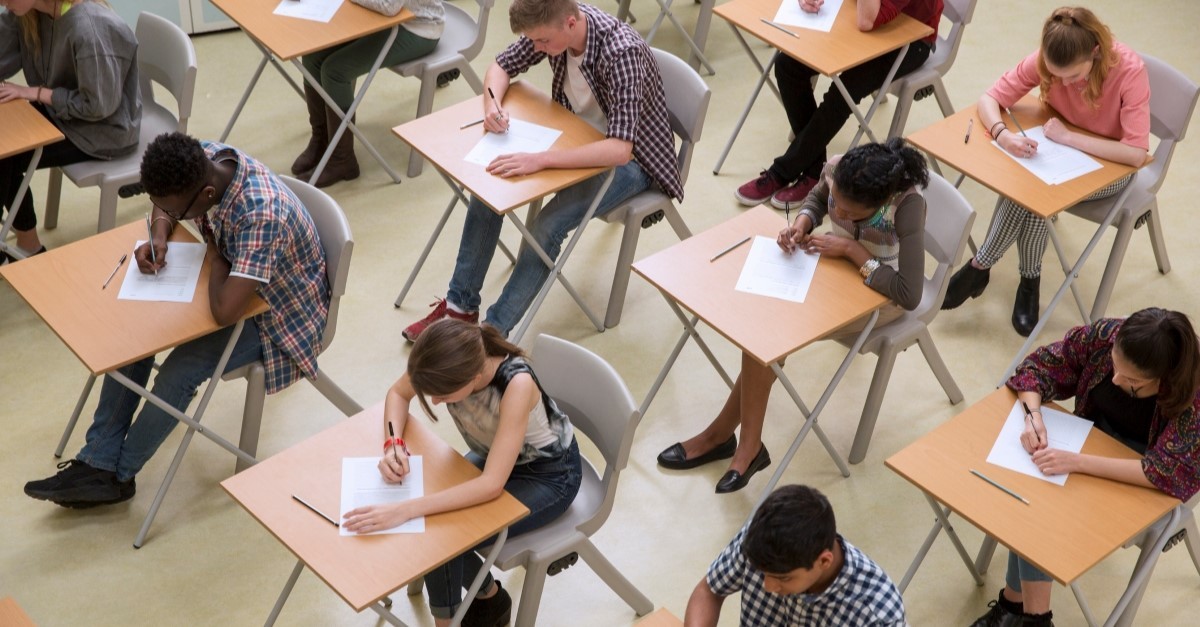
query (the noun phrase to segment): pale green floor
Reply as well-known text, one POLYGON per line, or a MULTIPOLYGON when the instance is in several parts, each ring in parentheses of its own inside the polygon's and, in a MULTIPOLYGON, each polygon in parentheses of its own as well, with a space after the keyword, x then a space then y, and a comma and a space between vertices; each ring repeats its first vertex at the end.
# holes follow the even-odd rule
MULTIPOLYGON (((0 287, 3 351, 0 411, 8 430, 0 445, 4 471, 0 492, 0 596, 15 596, 34 619, 45 625, 256 625, 265 618, 293 563, 293 557, 217 486, 234 469, 231 457, 205 440, 193 445, 144 548, 132 550, 132 541, 181 433, 177 432, 139 477, 143 492, 127 504, 85 512, 69 511, 24 497, 22 484, 54 472, 53 448, 86 374, 82 365, 6 285, 0 287)), ((710 562, 744 520, 767 477, 759 477, 743 492, 718 497, 712 488, 725 466, 718 464, 688 473, 663 473, 653 464, 657 451, 706 424, 725 397, 725 389, 698 350, 689 346, 640 427, 611 518, 593 540, 654 602, 682 616, 688 596, 710 562)), ((387 386, 402 372, 408 349, 399 332, 446 289, 462 214, 457 214, 402 311, 391 303, 449 194, 432 170, 397 187, 361 149, 363 177, 330 189, 348 215, 357 241, 336 344, 321 359, 323 369, 364 405, 380 401, 387 386)), ((834 502, 842 532, 899 579, 933 520, 921 494, 882 465, 886 457, 967 406, 950 406, 917 350, 899 357, 871 451, 848 479, 842 479, 816 440, 806 441, 783 480, 816 485, 834 502)), ((715 93, 681 210, 695 232, 740 213, 732 188, 758 173, 784 147, 785 117, 771 96, 763 97, 719 177, 710 170, 754 81, 753 71, 725 23, 717 18, 707 48, 718 74, 707 78, 715 93)), ((1181 233, 1200 224, 1191 218, 1200 143, 1194 136, 1177 149, 1172 172, 1159 195, 1174 272, 1158 275, 1145 234, 1135 235, 1108 312, 1119 316, 1151 304, 1198 314, 1193 278, 1200 256, 1181 233)), ((678 325, 660 296, 641 279, 632 279, 623 325, 598 335, 562 290, 555 289, 531 329, 579 342, 612 362, 638 399, 644 394, 678 334, 678 325)), ((1016 277, 1014 253, 998 267, 986 296, 935 320, 932 334, 970 404, 989 392, 1022 341, 1008 325, 1016 277)), ((968 105, 997 77, 1036 46, 1041 22, 1055 1, 982 2, 946 85, 957 108, 968 105)), ((1091 3, 1122 40, 1200 79, 1200 48, 1195 41, 1200 5, 1184 0, 1091 3)), ((974 586, 951 546, 942 539, 905 595, 913 625, 964 625, 977 616, 1003 583, 1003 551, 981 589, 974 586)), ((259 56, 243 34, 232 32, 195 38, 201 68, 190 130, 210 140, 220 133, 259 56)), ((283 171, 306 140, 303 104, 268 70, 229 141, 283 171)), ((634 614, 583 565, 549 580, 538 620, 543 625, 624 625, 634 614)), ((303 382, 268 400, 260 452, 268 456, 338 421, 342 415, 303 382)), ((1163 556, 1139 615, 1140 625, 1180 625, 1199 608, 1200 579, 1183 549, 1163 556)), ((403 171, 409 150, 388 131, 415 112, 416 82, 383 73, 360 111, 359 123, 392 165, 403 171)), ((566 270, 591 304, 603 306, 621 230, 593 223, 566 270)), ((357 615, 310 573, 304 573, 282 615, 281 625, 365 625, 379 623, 373 613, 357 615)), ((843 454, 848 451, 874 359, 857 359, 822 417, 826 431, 843 454)), ((1107 613, 1133 567, 1134 551, 1120 551, 1081 579, 1097 613, 1107 613)), ((840 348, 817 344, 789 360, 788 373, 811 403, 842 356, 840 348)), ((67 188, 62 226, 43 235, 49 247, 59 246, 93 233, 97 193, 67 188)), ((778 391, 771 401, 764 439, 778 459, 799 425, 794 406, 778 391)), ((229 384, 217 391, 206 420, 217 430, 235 435, 241 410, 242 384, 229 384)), ((981 215, 973 230, 978 241, 984 234, 995 196, 969 181, 962 188, 981 215)), ((510 38, 503 6, 496 13, 477 70, 510 38)), ((1058 625, 1084 624, 1071 593, 1059 586, 1053 598, 1058 625)), ((1094 227, 1069 216, 1059 226, 1072 252, 1080 250, 1094 227)), ((1042 339, 1049 342, 1080 320, 1067 300, 1052 319, 1042 339)), ((1105 239, 1079 282, 1085 295, 1094 292, 1110 239, 1105 239)), ((669 227, 644 232, 639 257, 674 243, 669 227)), ((917 104, 907 128, 915 130, 939 117, 931 99, 917 104)), ((416 625, 431 625, 422 605, 413 608, 401 594, 395 610, 416 625)), ((121 202, 119 224, 140 218, 148 206, 144 197, 121 202)), ((439 108, 472 95, 463 80, 437 93, 439 108)), ((656 43, 678 54, 686 49, 667 26, 656 43)), ((634 2, 643 34, 650 26, 653 3, 634 2)), ((1048 254, 1043 299, 1048 299, 1059 277, 1048 254)), ((493 300, 504 279, 499 268, 485 285, 485 301, 493 300)), ((737 352, 718 339, 711 342, 727 365, 735 363, 737 352)), ((690 28, 698 9, 682 1, 676 12, 690 28)), ((726 604, 722 625, 737 624, 737 598, 726 604)), ((520 591, 520 572, 502 575, 510 590, 520 591)), ((448 420, 435 429, 461 447, 448 420)), ((981 535, 960 523, 963 538, 974 545, 981 535)), ((888 104, 874 127, 885 131, 892 109, 888 104)), ((539 70, 532 79, 547 90, 549 73, 539 70)), ((836 151, 850 141, 845 132, 832 143, 836 151)), ((46 175, 35 185, 41 207, 46 175)), ((82 444, 82 424, 67 454, 82 444)))

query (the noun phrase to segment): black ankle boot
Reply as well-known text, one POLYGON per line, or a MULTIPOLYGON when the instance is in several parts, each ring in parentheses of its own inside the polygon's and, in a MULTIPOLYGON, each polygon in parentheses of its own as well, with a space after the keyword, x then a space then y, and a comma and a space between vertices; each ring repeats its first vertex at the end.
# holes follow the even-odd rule
POLYGON ((498 589, 496 594, 486 599, 476 598, 469 607, 461 623, 463 627, 505 627, 510 624, 512 601, 510 596, 503 588, 498 580, 496 582, 498 589))
POLYGON ((1040 276, 1031 278, 1021 277, 1015 299, 1012 317, 1012 325, 1019 335, 1027 338, 1039 321, 1039 312, 1040 276))
POLYGON ((997 599, 988 603, 989 611, 972 623, 970 627, 1020 627, 1023 619, 1023 603, 1006 600, 1002 590, 997 599))
POLYGON ((951 278, 941 309, 945 310, 954 309, 961 305, 969 298, 975 298, 981 295, 988 284, 990 277, 990 269, 978 269, 969 261, 957 271, 951 278))

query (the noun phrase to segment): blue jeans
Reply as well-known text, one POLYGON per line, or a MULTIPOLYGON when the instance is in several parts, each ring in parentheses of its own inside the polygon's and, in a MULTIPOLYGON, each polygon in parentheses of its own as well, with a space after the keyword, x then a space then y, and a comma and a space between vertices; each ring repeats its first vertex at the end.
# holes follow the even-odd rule
MULTIPOLYGON (((540 528, 554 521, 568 509, 578 492, 582 477, 582 464, 577 442, 573 439, 571 445, 558 457, 544 458, 515 466, 504 489, 530 510, 530 515, 509 526, 509 538, 540 528)), ((488 548, 495 540, 493 536, 472 549, 454 558, 426 575, 424 581, 429 593, 429 604, 432 615, 437 618, 451 619, 461 603, 463 590, 473 582, 484 562, 477 552, 488 548)), ((466 458, 482 470, 485 459, 469 452, 466 458)), ((482 584, 480 591, 490 588, 493 579, 489 573, 482 584)))
MULTIPOLYGON (((143 398, 111 377, 105 376, 93 422, 86 435, 86 443, 76 458, 93 467, 116 472, 118 480, 127 481, 136 475, 178 423, 176 419, 148 401, 134 422, 134 413, 143 398)), ((154 382, 152 393, 181 412, 186 411, 199 386, 211 376, 234 328, 230 326, 183 344, 172 350, 163 362, 154 382)), ((258 326, 253 319, 248 319, 227 364, 226 372, 263 358, 258 326)), ((154 357, 148 357, 118 370, 133 382, 145 386, 151 374, 154 357)))
MULTIPOLYGON (((465 311, 477 311, 481 303, 480 291, 496 249, 504 218, 473 197, 469 205, 455 268, 447 295, 448 301, 465 311)), ((556 260, 563 242, 569 232, 578 226, 607 176, 605 172, 558 192, 527 227, 534 238, 552 260, 556 260)), ((523 316, 550 273, 550 268, 523 242, 517 257, 517 262, 498 300, 488 309, 485 321, 507 335, 523 316)), ((652 181, 637 162, 632 161, 615 169, 614 179, 598 206, 595 217, 601 216, 621 205, 624 201, 649 187, 652 181)))
POLYGON ((1045 581, 1052 581, 1052 578, 1033 565, 1016 554, 1010 551, 1006 575, 1006 585, 1015 592, 1022 592, 1022 581, 1040 582, 1045 581))

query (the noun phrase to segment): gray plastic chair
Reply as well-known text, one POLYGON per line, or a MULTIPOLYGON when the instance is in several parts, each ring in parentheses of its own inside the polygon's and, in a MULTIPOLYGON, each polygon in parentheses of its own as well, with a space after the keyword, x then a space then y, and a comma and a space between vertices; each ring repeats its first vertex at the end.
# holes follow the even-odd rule
MULTIPOLYGON (((877 355, 877 363, 848 460, 856 464, 862 461, 866 454, 897 355, 916 343, 952 404, 962 402, 963 396, 934 344, 928 328, 938 313, 948 287, 951 271, 962 256, 976 214, 972 207, 956 188, 942 177, 931 172, 929 186, 923 191, 927 206, 924 241, 926 251, 937 262, 933 272, 925 278, 921 300, 918 306, 894 321, 872 331, 860 349, 860 354, 873 353, 877 355)), ((850 347, 855 338, 849 338, 840 342, 850 347)))
MULTIPOLYGON (((1160 222, 1156 194, 1163 182, 1171 161, 1176 143, 1183 140, 1200 95, 1200 88, 1187 77, 1159 59, 1143 54, 1151 89, 1151 133, 1160 140, 1154 152, 1154 161, 1139 171, 1131 184, 1133 188, 1112 223, 1117 231, 1091 313, 1092 320, 1103 317, 1133 231, 1138 227, 1139 219, 1144 215, 1159 272, 1165 274, 1171 270, 1160 222)), ((1072 214, 1099 224, 1104 220, 1116 199, 1109 198, 1094 201, 1082 202, 1067 210, 1072 214)))
MULTIPOLYGON (((477 95, 483 93, 483 84, 469 64, 480 52, 484 44, 490 13, 496 0, 474 0, 479 6, 478 16, 474 20, 462 9, 448 3, 444 3, 445 15, 444 31, 435 49, 426 56, 391 67, 391 71, 406 77, 419 77, 421 82, 416 117, 419 118, 431 113, 438 74, 457 69, 477 95)), ((423 158, 414 149, 410 155, 407 176, 414 177, 419 176, 423 168, 423 158)))
MULTIPOLYGON (((354 243, 347 218, 338 204, 324 192, 300 180, 282 175, 282 179, 306 208, 312 218, 326 256, 327 278, 330 289, 330 302, 320 350, 322 354, 331 344, 335 335, 341 296, 345 294, 354 243)), ((239 444, 239 448, 252 456, 256 456, 265 396, 265 369, 260 360, 224 374, 222 381, 244 378, 248 381, 239 444)), ((309 382, 347 416, 359 413, 363 409, 319 368, 317 378, 309 382)), ((250 465, 239 457, 235 471, 240 472, 250 465)))
MULTIPOLYGON (((525 567, 526 573, 515 623, 516 627, 531 627, 535 625, 548 567, 574 554, 584 559, 598 576, 641 617, 654 610, 654 605, 611 564, 589 539, 606 521, 613 507, 620 473, 626 467, 635 432, 641 417, 633 398, 618 373, 603 359, 586 349, 567 341, 543 334, 535 339, 532 354, 533 365, 543 389, 569 417, 577 433, 585 435, 599 451, 604 463, 603 476, 599 475, 592 464, 584 459, 582 484, 578 494, 567 512, 548 526, 507 539, 495 563, 498 568, 507 571, 519 566, 525 567)), ((408 594, 420 594, 421 584, 419 580, 409 587, 408 594)))
POLYGON ((952 24, 949 32, 937 38, 935 49, 921 66, 908 74, 897 78, 890 85, 888 93, 897 96, 897 103, 887 137, 898 137, 902 136, 913 101, 928 96, 927 92, 919 97, 918 93, 931 87, 944 117, 955 113, 942 80, 953 65, 963 37, 963 32, 972 19, 977 0, 944 0, 943 15, 952 24))
POLYGON ((197 68, 196 52, 188 35, 174 23, 151 13, 141 12, 136 27, 138 44, 137 61, 142 108, 139 145, 132 154, 110 160, 91 160, 52 169, 49 176, 44 221, 45 228, 54 229, 57 225, 63 174, 79 188, 98 186, 101 190, 98 224, 98 233, 115 227, 119 188, 140 182, 140 165, 145 148, 159 135, 176 131, 186 133, 193 102, 197 68), (175 114, 156 101, 153 88, 154 83, 162 86, 177 101, 175 114))
MULTIPOLYGON (((711 95, 711 91, 697 72, 676 56, 664 51, 652 49, 663 81, 669 120, 672 130, 681 140, 677 154, 677 166, 682 183, 686 183, 694 148, 701 136, 711 95)), ((691 233, 676 208, 673 199, 655 186, 628 199, 626 204, 602 216, 606 222, 625 224, 605 319, 605 327, 611 328, 619 324, 628 287, 631 268, 644 220, 649 219, 646 228, 656 222, 655 214, 662 212, 680 240, 690 237, 691 233)))

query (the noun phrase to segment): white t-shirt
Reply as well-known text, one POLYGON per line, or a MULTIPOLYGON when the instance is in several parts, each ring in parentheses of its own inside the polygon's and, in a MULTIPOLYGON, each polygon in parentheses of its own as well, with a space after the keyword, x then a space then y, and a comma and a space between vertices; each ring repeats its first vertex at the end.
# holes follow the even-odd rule
POLYGON ((585 54, 575 56, 568 51, 566 55, 567 59, 567 71, 564 83, 564 91, 575 113, 602 134, 607 134, 607 119, 581 70, 581 64, 585 54))

